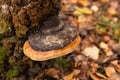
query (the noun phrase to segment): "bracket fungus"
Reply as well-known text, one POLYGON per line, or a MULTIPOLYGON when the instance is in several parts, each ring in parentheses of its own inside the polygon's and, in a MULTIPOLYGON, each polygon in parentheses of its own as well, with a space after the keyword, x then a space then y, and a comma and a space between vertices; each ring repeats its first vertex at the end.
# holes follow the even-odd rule
POLYGON ((42 61, 51 59, 65 55, 73 51, 78 46, 80 42, 80 38, 75 29, 72 25, 68 24, 65 23, 60 20, 58 16, 52 16, 50 17, 48 18, 50 19, 45 20, 42 25, 31 34, 29 35, 28 39, 25 43, 23 47, 24 54, 30 58, 31 59, 37 61, 42 61))

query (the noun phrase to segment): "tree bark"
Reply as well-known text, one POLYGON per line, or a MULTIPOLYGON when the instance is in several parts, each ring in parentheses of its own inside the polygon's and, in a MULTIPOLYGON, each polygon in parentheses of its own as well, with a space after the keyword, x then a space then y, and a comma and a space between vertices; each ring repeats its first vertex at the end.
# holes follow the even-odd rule
POLYGON ((45 18, 47 18, 51 15, 58 15, 58 14, 60 10, 60 2, 62 1, 58 0, 0 0, 0 20, 1 26, 0 31, 0 35, 4 36, 10 34, 8 35, 15 33, 17 37, 21 37, 19 38, 26 36, 26 32, 39 26, 45 18))

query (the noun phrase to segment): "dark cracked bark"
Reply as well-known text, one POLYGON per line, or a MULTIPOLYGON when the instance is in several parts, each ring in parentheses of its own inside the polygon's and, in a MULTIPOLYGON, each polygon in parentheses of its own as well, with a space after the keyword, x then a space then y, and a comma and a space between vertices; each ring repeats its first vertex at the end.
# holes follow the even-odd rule
POLYGON ((44 19, 49 17, 51 15, 58 15, 60 8, 60 0, 1 0, 0 3, 0 12, 1 10, 0 16, 1 22, 0 20, 1 26, 0 31, 1 29, 0 35, 5 35, 7 32, 7 34, 11 32, 12 31, 14 31, 17 36, 20 37, 24 37, 26 34, 26 32, 39 26, 44 19), (3 30, 4 29, 6 30, 3 30))

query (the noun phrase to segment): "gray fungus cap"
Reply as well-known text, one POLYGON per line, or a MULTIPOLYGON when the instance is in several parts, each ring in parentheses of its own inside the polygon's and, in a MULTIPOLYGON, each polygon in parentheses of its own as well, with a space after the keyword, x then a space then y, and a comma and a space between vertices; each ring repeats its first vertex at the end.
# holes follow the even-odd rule
POLYGON ((76 30, 75 29, 72 25, 68 24, 65 24, 61 22, 60 23, 59 26, 57 22, 59 22, 60 21, 58 21, 55 19, 54 19, 56 22, 57 23, 52 22, 53 20, 50 20, 49 22, 49 20, 45 22, 47 24, 42 24, 44 25, 40 26, 39 30, 37 30, 29 36, 28 40, 30 45, 34 50, 39 51, 43 51, 56 50, 64 47, 70 44, 77 36, 76 30))

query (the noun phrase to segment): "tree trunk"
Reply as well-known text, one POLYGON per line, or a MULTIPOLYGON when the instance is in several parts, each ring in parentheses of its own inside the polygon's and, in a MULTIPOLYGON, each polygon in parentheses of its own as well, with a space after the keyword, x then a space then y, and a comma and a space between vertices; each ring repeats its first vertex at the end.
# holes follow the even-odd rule
MULTIPOLYGON (((29 31, 30 33, 32 29, 36 29, 39 25, 41 25, 44 20, 48 18, 52 15, 58 15, 60 8, 60 0, 0 0, 0 80, 9 80, 7 79, 13 80, 16 75, 23 70, 24 72, 24 68, 29 62, 26 61, 30 61, 31 64, 34 61, 27 60, 24 55, 22 50, 25 39, 27 39, 27 34, 29 31), (21 70, 19 68, 20 66, 21 70)), ((24 76, 29 75, 29 70, 27 74, 26 69, 25 72, 26 72, 24 76)), ((18 80, 22 80, 24 79, 20 79, 18 80)), ((26 78, 29 80, 31 79, 26 78)), ((32 75, 34 75, 33 73, 32 75)))
POLYGON ((60 8, 60 0, 1 0, 0 3, 0 25, 1 23, 0 31, 0 35, 2 36, 6 36, 14 34, 18 37, 21 38, 25 36, 26 36, 26 32, 39 26, 44 19, 49 17, 51 15, 58 15, 60 8))

